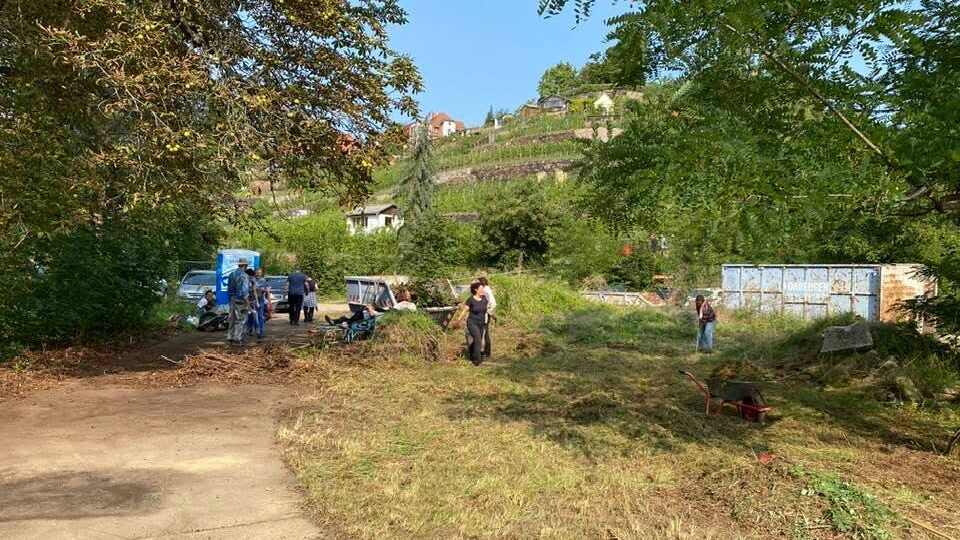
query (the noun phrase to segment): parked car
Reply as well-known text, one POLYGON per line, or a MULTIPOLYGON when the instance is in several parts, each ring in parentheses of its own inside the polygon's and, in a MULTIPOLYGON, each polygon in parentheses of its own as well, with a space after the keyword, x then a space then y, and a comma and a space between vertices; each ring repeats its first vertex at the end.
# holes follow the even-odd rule
POLYGON ((272 276, 265 276, 270 289, 273 300, 274 311, 279 313, 281 312, 286 313, 289 309, 288 299, 285 290, 287 283, 287 276, 279 275, 272 276))
POLYGON ((180 282, 177 293, 177 299, 192 303, 198 302, 206 290, 215 290, 216 286, 216 271, 196 270, 187 273, 180 282))

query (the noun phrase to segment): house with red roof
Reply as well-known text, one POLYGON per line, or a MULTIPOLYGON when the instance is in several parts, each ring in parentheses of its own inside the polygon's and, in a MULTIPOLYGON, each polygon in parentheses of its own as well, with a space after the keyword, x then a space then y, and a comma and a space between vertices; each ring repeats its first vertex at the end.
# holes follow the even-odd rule
MULTIPOLYGON (((464 122, 455 119, 445 112, 433 112, 428 115, 427 120, 427 130, 428 136, 432 139, 437 139, 464 132, 465 128, 464 122)), ((403 127, 408 139, 413 141, 422 125, 422 121, 418 120, 403 127)))

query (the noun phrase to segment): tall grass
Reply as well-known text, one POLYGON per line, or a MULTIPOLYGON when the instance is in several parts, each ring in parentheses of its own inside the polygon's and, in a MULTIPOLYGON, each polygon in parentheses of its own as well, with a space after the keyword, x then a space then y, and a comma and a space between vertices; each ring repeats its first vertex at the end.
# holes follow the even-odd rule
POLYGON ((547 279, 525 275, 516 275, 512 276, 496 276, 491 281, 497 298, 499 315, 512 323, 529 328, 537 325, 545 318, 584 308, 588 305, 578 292, 565 283, 558 280, 547 279))

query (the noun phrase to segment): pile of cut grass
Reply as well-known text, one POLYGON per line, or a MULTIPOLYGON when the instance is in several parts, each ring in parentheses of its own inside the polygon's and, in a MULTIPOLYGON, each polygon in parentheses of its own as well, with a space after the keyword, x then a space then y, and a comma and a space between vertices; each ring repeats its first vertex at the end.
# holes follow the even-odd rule
MULTIPOLYGON (((721 354, 700 357, 693 352, 693 323, 685 313, 622 309, 588 304, 566 286, 523 276, 494 279, 504 324, 493 327, 494 361, 476 369, 463 361, 433 363, 405 353, 406 361, 374 364, 335 363, 327 385, 279 431, 286 455, 306 490, 316 518, 358 538, 715 538, 925 538, 900 518, 907 515, 946 530, 960 519, 954 503, 960 499, 960 463, 939 457, 931 448, 959 417, 956 409, 927 410, 890 408, 855 392, 830 389, 802 379, 773 380, 764 386, 775 411, 766 425, 750 425, 731 415, 704 417, 702 395, 676 373, 681 368, 703 375, 738 357, 767 362, 773 354, 801 354, 805 346, 797 336, 815 331, 794 321, 733 318, 717 327, 721 354)), ((453 343, 462 339, 460 331, 444 335, 453 343)))

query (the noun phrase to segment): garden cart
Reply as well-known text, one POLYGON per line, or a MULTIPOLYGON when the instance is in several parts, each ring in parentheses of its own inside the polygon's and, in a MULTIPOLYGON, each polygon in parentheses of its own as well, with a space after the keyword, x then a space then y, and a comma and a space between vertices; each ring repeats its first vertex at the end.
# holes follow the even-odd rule
POLYGON ((735 381, 727 381, 711 387, 701 381, 688 371, 680 370, 679 373, 687 377, 705 394, 705 413, 710 415, 712 403, 719 401, 714 414, 719 415, 724 406, 736 408, 741 417, 745 420, 752 422, 757 421, 762 422, 771 408, 767 404, 757 384, 749 382, 735 381))

